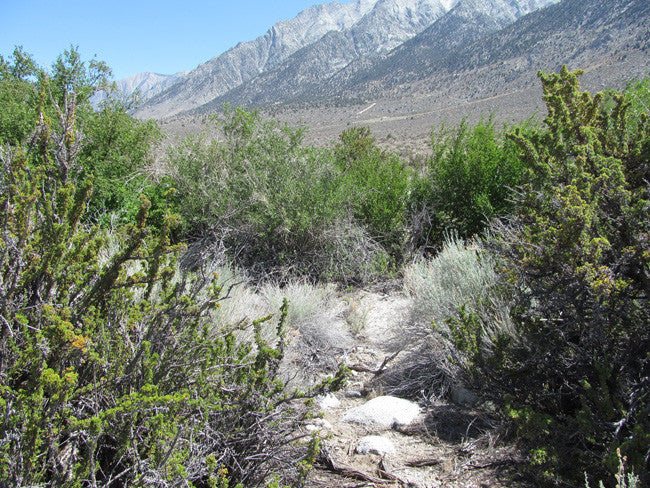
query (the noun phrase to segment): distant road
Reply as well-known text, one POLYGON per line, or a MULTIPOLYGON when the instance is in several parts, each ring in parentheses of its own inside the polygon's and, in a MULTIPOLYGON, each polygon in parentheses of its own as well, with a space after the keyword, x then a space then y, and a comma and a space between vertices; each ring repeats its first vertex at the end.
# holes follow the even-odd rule
POLYGON ((362 114, 376 105, 376 101, 369 105, 369 106, 362 110, 357 113, 357 115, 361 115, 362 114))

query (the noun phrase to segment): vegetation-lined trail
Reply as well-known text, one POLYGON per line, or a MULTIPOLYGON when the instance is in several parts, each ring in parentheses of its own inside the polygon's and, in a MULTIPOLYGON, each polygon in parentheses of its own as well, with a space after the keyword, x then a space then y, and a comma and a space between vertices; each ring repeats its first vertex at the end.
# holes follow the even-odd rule
POLYGON ((407 323, 411 320, 413 300, 400 291, 385 294, 359 291, 344 299, 356 313, 361 310, 364 317, 364 326, 355 335, 353 343, 342 358, 352 371, 346 388, 327 397, 325 402, 316 405, 326 423, 307 422, 308 428, 318 427, 323 437, 323 456, 307 484, 311 487, 328 486, 354 487, 365 481, 365 486, 408 486, 412 488, 463 487, 512 487, 521 459, 513 446, 497 442, 499 437, 492 411, 487 411, 476 403, 476 399, 460 385, 456 385, 453 397, 417 398, 422 406, 420 418, 411 425, 387 429, 350 423, 343 420, 345 413, 391 391, 391 382, 382 379, 413 359, 414 345, 409 339, 407 323), (374 434, 388 440, 395 446, 395 453, 360 453, 356 451, 361 438, 374 434), (332 395, 339 401, 332 404, 332 395))
POLYGON ((580 89, 579 72, 539 73, 547 112, 543 125, 524 123, 500 132, 492 120, 432 130, 430 158, 407 160, 378 147, 368 127, 347 128, 331 148, 306 146, 303 127, 290 127, 241 108, 229 109, 211 120, 220 136, 214 140, 198 133, 173 145, 152 172, 160 127, 130 117, 131 102, 112 95, 106 84, 109 70, 102 62, 84 63, 74 49, 63 53, 48 72, 18 48, 10 60, 0 59, 0 236, 0 438, 0 486, 215 488, 328 486, 335 476, 349 487, 381 483, 423 486, 596 486, 598 480, 623 488, 647 485, 650 444, 650 328, 650 218, 650 80, 633 81, 625 91, 591 94, 580 89), (342 401, 317 422, 313 408, 330 394, 342 401), (89 98, 102 87, 110 94, 95 108, 89 98), (389 296, 357 291, 391 289, 389 296), (312 435, 313 430, 331 430, 331 437, 312 435), (376 405, 391 403, 388 413, 376 405), (382 459, 371 451, 389 452, 382 459))

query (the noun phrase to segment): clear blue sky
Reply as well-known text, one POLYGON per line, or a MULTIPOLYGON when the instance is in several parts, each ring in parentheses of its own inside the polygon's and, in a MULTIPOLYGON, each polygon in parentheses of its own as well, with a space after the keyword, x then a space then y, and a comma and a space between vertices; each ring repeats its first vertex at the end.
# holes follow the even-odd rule
MULTIPOLYGON (((230 1, 188 0, 167 1, 135 0, 0 0, 0 54, 6 57, 12 53, 15 45, 22 45, 25 51, 31 54, 41 66, 49 67, 59 54, 72 45, 78 47, 83 59, 90 59, 95 56, 110 66, 116 80, 140 72, 147 71, 168 74, 191 69, 228 49, 241 41, 249 41, 263 34, 276 22, 289 19, 310 6, 328 0, 234 0, 230 1)), ((351 0, 339 0, 340 4, 351 0)))

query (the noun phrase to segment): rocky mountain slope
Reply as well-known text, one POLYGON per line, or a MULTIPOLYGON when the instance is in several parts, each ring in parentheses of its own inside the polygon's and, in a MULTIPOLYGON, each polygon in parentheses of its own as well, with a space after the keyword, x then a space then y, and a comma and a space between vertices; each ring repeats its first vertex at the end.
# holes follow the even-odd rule
MULTIPOLYGON (((200 111, 214 111, 226 102, 236 105, 260 105, 282 101, 310 100, 338 95, 342 87, 377 78, 375 71, 384 64, 385 59, 400 59, 400 66, 390 66, 393 74, 414 72, 416 77, 422 66, 422 54, 429 56, 444 56, 456 47, 477 39, 486 34, 497 31, 525 15, 559 0, 534 0, 526 1, 504 0, 462 0, 442 14, 426 16, 434 19, 421 33, 398 45, 393 43, 394 50, 374 51, 367 48, 359 41, 375 32, 393 32, 404 23, 408 15, 408 10, 402 16, 382 15, 396 26, 388 28, 387 20, 383 31, 364 22, 345 32, 330 33, 318 42, 294 54, 277 69, 263 74, 216 99, 200 111)), ((353 98, 366 95, 361 90, 346 96, 353 98)))
MULTIPOLYGON (((565 0, 560 3, 534 12, 503 28, 485 32, 489 17, 473 12, 471 17, 450 14, 410 41, 405 43, 388 56, 343 82, 339 77, 329 81, 330 93, 366 93, 373 87, 391 88, 413 86, 415 82, 439 88, 449 83, 467 85, 479 96, 503 92, 505 87, 518 87, 535 82, 537 70, 557 70, 564 63, 573 68, 586 68, 637 53, 647 52, 650 35, 647 27, 650 16, 650 3, 643 0, 616 0, 605 2, 598 0, 565 0), (451 30, 450 25, 467 40, 452 45, 444 40, 450 36, 443 35, 451 30)), ((621 74, 626 77, 644 75, 623 70, 621 74)), ((642 72, 646 64, 638 66, 642 72)))
POLYGON ((317 68, 309 70, 308 79, 327 77, 357 57, 372 53, 388 51, 420 32, 449 8, 449 2, 438 0, 358 0, 344 5, 336 2, 317 5, 305 10, 293 19, 276 24, 263 36, 250 42, 244 42, 196 68, 172 86, 148 101, 139 114, 146 117, 158 117, 192 109, 213 100, 244 83, 272 70, 278 69, 290 57, 301 50, 297 57, 317 64, 317 68))
MULTIPOLYGON (((381 143, 404 154, 426 152, 431 129, 443 123, 454 124, 467 117, 473 121, 492 112, 498 122, 512 123, 542 112, 541 89, 536 75, 539 70, 557 70, 564 64, 587 71, 580 81, 587 90, 596 91, 609 87, 623 88, 629 79, 649 76, 650 56, 650 3, 645 0, 564 0, 560 2, 539 0, 460 0, 441 4, 448 11, 420 32, 391 50, 363 51, 367 53, 348 62, 347 55, 361 52, 359 39, 364 34, 353 35, 355 28, 330 31, 318 40, 293 52, 264 72, 200 106, 183 112, 182 105, 173 105, 173 97, 162 102, 162 93, 139 115, 162 118, 171 113, 180 115, 165 118, 165 129, 171 134, 182 135, 202 128, 201 118, 194 116, 220 110, 224 102, 259 107, 265 117, 272 117, 293 125, 300 123, 310 128, 307 138, 309 143, 330 144, 347 125, 368 126, 381 143)), ((390 3, 373 1, 367 12, 390 3)))
POLYGON ((148 72, 136 74, 116 82, 118 90, 124 93, 133 93, 137 91, 143 99, 149 99, 172 85, 187 74, 187 72, 181 72, 171 75, 167 75, 148 72))

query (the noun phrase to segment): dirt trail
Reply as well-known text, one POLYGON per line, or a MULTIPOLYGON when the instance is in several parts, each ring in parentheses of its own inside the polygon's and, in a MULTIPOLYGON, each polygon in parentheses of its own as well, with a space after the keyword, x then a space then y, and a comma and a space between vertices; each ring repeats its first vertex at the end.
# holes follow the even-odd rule
POLYGON ((408 319, 411 306, 410 299, 400 294, 389 295, 369 292, 358 292, 348 300, 357 329, 354 346, 347 351, 345 361, 353 370, 348 386, 335 394, 340 403, 337 407, 322 409, 322 416, 328 428, 319 427, 324 439, 324 455, 306 486, 324 487, 407 486, 413 488, 455 487, 480 487, 491 488, 513 486, 513 454, 510 449, 491 445, 496 435, 491 434, 482 414, 468 407, 443 401, 422 406, 422 419, 410 427, 384 430, 343 422, 342 417, 349 409, 362 405, 374 397, 384 394, 376 372, 383 364, 386 371, 398 364, 406 355, 395 350, 394 339, 408 319), (395 452, 384 456, 373 454, 358 454, 355 450, 361 438, 368 435, 380 435, 395 445, 395 452), (393 358, 385 364, 386 358, 393 358))

